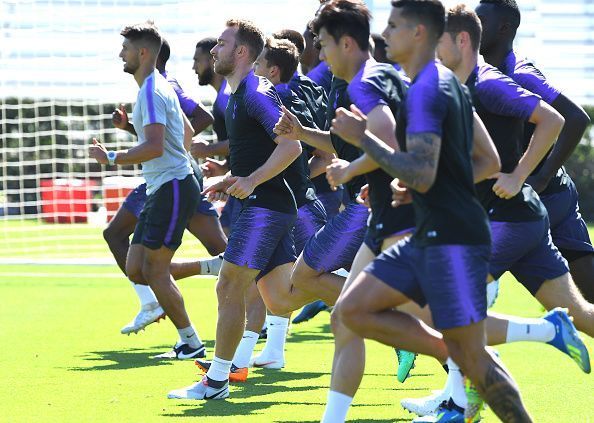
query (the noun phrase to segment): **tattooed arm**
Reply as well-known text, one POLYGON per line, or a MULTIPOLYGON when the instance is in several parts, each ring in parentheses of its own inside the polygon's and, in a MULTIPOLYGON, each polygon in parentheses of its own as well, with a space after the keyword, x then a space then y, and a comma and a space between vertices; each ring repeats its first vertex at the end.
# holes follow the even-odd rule
POLYGON ((389 174, 398 179, 408 187, 418 192, 423 193, 427 192, 433 184, 436 176, 441 145, 441 137, 435 134, 428 133, 408 134, 406 140, 407 152, 398 152, 391 148, 367 131, 361 142, 361 148, 368 154, 389 174))

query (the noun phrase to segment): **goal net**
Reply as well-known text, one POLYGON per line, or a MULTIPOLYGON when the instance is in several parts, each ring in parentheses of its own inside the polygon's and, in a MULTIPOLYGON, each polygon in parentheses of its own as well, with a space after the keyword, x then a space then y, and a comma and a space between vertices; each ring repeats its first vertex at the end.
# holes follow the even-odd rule
MULTIPOLYGON (((253 20, 268 33, 285 27, 302 30, 318 4, 317 0, 252 1, 242 0, 213 1, 131 0, 114 1, 108 0, 5 0, 0 3, 1 40, 0 45, 0 203, 0 263, 58 262, 77 263, 112 261, 109 251, 102 239, 102 230, 129 190, 141 182, 139 166, 103 167, 88 159, 88 147, 93 137, 100 139, 110 149, 125 149, 135 145, 134 137, 113 127, 110 114, 118 104, 125 103, 130 113, 138 88, 132 77, 122 72, 122 63, 118 56, 122 40, 119 32, 124 25, 153 19, 170 43, 172 52, 166 69, 178 79, 184 89, 197 95, 208 105, 215 96, 211 87, 199 87, 192 69, 192 58, 196 41, 207 36, 218 36, 228 18, 236 16, 253 20)), ((196 254, 197 244, 195 240, 191 246, 182 250, 182 254, 196 254)), ((203 137, 212 137, 208 131, 203 137)))

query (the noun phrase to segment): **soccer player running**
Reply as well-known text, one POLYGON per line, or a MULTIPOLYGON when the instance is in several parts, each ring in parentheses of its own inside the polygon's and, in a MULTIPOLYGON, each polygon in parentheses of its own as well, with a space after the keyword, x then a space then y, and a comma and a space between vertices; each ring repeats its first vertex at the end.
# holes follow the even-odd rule
MULTIPOLYGON (((104 231, 103 235, 120 269, 125 273, 126 259, 130 243, 129 238, 134 230, 147 197, 146 192, 146 182, 131 191, 104 231)), ((226 244, 226 238, 218 221, 218 214, 211 204, 202 195, 197 208, 188 223, 188 229, 206 248, 211 255, 216 255, 224 251, 226 244)), ((164 39, 158 56, 156 67, 160 74, 165 77, 174 89, 184 113, 189 119, 195 134, 203 131, 213 122, 213 118, 199 101, 186 94, 176 80, 166 72, 166 64, 170 56, 170 46, 164 39)), ((159 304, 150 286, 135 283, 131 282, 141 304, 141 309, 134 319, 121 329, 122 334, 136 333, 166 315, 159 304)), ((192 275, 201 274, 203 269, 209 274, 218 274, 217 260, 207 259, 206 260, 171 264, 171 272, 174 279, 178 280, 192 275)), ((112 113, 112 121, 117 128, 125 130, 133 135, 137 135, 133 125, 130 120, 123 104, 112 113)), ((197 177, 201 178, 200 170, 194 162, 193 167, 197 177)))
MULTIPOLYGON (((475 13, 462 4, 448 11, 446 27, 437 49, 440 60, 469 88, 476 111, 493 140, 502 162, 501 171, 496 177, 479 183, 476 187, 479 200, 488 213, 492 235, 492 253, 489 262, 489 279, 498 278, 507 271, 511 272, 521 284, 546 307, 556 306, 569 307, 570 314, 585 315, 580 322, 587 319, 593 308, 581 296, 570 277, 566 262, 551 241, 546 209, 532 188, 523 182, 552 145, 563 126, 563 118, 539 97, 519 86, 492 66, 479 59, 481 24, 475 13), (525 153, 522 153, 525 120, 535 124, 534 135, 525 153), (564 294, 546 301, 548 287, 557 285, 564 294)), ((501 316, 491 312, 487 321, 487 342, 491 345, 521 341, 547 342, 569 355, 588 374, 590 370, 589 356, 566 312, 555 308, 542 319, 527 319, 510 316, 501 316)), ((426 414, 438 405, 421 407, 422 401, 402 400, 403 406, 410 411, 426 414)), ((451 396, 456 406, 466 408, 466 396, 463 390, 450 392, 445 389, 446 400, 451 396)), ((459 377, 459 370, 449 362, 449 377, 459 377)), ((448 381, 445 386, 460 386, 448 381)))
MULTIPOLYGON (((541 72, 528 60, 518 57, 513 50, 513 43, 521 18, 519 8, 514 0, 482 0, 475 10, 482 22, 483 30, 480 52, 488 63, 498 68, 522 87, 538 95, 562 115, 565 120, 565 125, 554 146, 550 152, 527 180, 539 195, 548 212, 553 242, 568 262, 571 274, 577 286, 589 302, 594 302, 594 249, 588 233, 587 226, 579 213, 578 194, 574 183, 562 166, 579 143, 589 123, 589 118, 582 108, 567 97, 551 84, 541 72)), ((533 129, 529 127, 524 142, 524 149, 529 144, 533 129)))
MULTIPOLYGON (((327 99, 323 90, 312 81, 298 73, 297 69, 300 52, 298 47, 289 39, 277 39, 288 31, 282 31, 272 35, 276 38, 268 39, 265 47, 255 64, 255 74, 269 79, 275 87, 283 105, 295 115, 305 127, 317 128, 322 113, 324 124, 327 104, 327 99)), ((325 165, 331 162, 333 155, 322 150, 312 148, 306 144, 302 144, 303 153, 287 169, 285 178, 294 194, 298 210, 293 232, 296 254, 301 254, 307 241, 321 228, 325 225, 328 218, 324 203, 318 195, 318 186, 323 184, 315 184, 315 179, 326 178, 323 174, 310 180, 310 165, 316 172, 325 171, 325 165)), ((268 315, 267 320, 268 334, 265 346, 260 354, 251 361, 252 366, 278 369, 284 366, 284 346, 288 324, 288 317, 268 315)), ((302 36, 298 32, 293 31, 293 35, 302 36)), ((325 186, 330 189, 326 181, 325 186)))
MULTIPOLYGON (((312 30, 317 36, 321 48, 320 56, 330 67, 335 77, 345 80, 348 84, 346 98, 369 114, 368 127, 369 131, 388 141, 392 148, 396 146, 394 116, 404 96, 405 85, 391 65, 377 63, 369 53, 370 24, 371 16, 369 10, 361 0, 331 0, 321 7, 311 25, 312 30)), ((348 182, 356 176, 365 175, 368 183, 369 201, 372 212, 363 244, 359 247, 353 262, 350 274, 343 289, 344 293, 356 275, 383 250, 411 233, 414 226, 414 214, 411 204, 396 208, 391 207, 391 194, 390 183, 393 178, 383 171, 366 154, 351 162, 336 159, 327 171, 328 179, 334 187, 348 182)), ((348 330, 340 320, 337 313, 332 313, 332 328, 335 335, 335 350, 332 379, 327 408, 323 421, 343 421, 347 411, 342 416, 336 408, 347 399, 352 399, 363 375, 365 359, 363 339, 348 330)))
POLYGON ((205 355, 205 348, 192 325, 186 312, 182 296, 170 273, 171 259, 181 243, 183 233, 190 217, 196 209, 200 196, 200 190, 184 146, 184 139, 191 139, 193 131, 181 109, 179 101, 172 87, 156 69, 157 59, 162 40, 160 33, 152 22, 125 27, 121 33, 124 39, 120 56, 124 62, 124 71, 133 75, 140 88, 133 114, 133 124, 138 137, 138 145, 126 151, 109 151, 95 138, 88 154, 102 164, 119 165, 142 164, 142 172, 147 184, 147 198, 136 226, 127 257, 125 271, 134 283, 150 285, 159 303, 178 330, 180 341, 173 347, 176 358, 193 358, 205 355))
MULTIPOLYGON (((246 328, 232 361, 230 381, 245 381, 248 365, 273 369, 284 368, 284 348, 289 320, 288 316, 267 315, 266 320, 268 327, 268 334, 265 346, 259 356, 250 359, 266 314, 266 308, 254 284, 249 289, 246 302, 247 316, 246 328)), ((274 85, 283 105, 298 117, 305 127, 315 128, 314 119, 310 112, 310 108, 290 89, 288 84, 298 65, 298 51, 295 45, 287 39, 268 38, 264 48, 255 63, 254 74, 266 78, 274 85)), ((306 144, 300 156, 287 167, 284 176, 294 195, 297 207, 297 218, 292 231, 297 254, 301 253, 305 244, 326 222, 326 213, 322 204, 317 198, 315 188, 309 177, 309 153, 306 144)), ((211 365, 208 361, 197 360, 197 365, 206 373, 211 365)), ((327 153, 313 151, 314 154, 322 154, 324 160, 327 153)))
MULTIPOLYGON (((214 72, 214 60, 210 52, 217 42, 214 37, 207 37, 197 42, 193 59, 193 69, 198 77, 199 85, 204 86, 209 85, 215 89, 217 93, 212 110, 214 120, 213 129, 217 137, 217 143, 211 143, 201 140, 197 140, 192 143, 191 150, 192 156, 197 159, 205 159, 205 163, 201 166, 206 177, 224 176, 228 170, 229 141, 225 124, 225 113, 230 93, 230 87, 224 77, 214 72), (226 160, 222 161, 213 159, 214 156, 227 156, 226 160)), ((220 217, 220 221, 226 235, 229 235, 241 209, 241 205, 237 198, 229 196, 226 201, 220 217)))
POLYGON ((429 304, 435 327, 440 331, 450 356, 473 383, 498 417, 505 421, 525 422, 531 420, 523 405, 515 382, 499 362, 486 350, 484 320, 486 316, 486 283, 491 240, 487 216, 475 195, 474 185, 499 169, 499 163, 491 142, 485 139, 480 120, 474 116, 470 96, 452 72, 435 60, 435 49, 445 27, 445 10, 438 0, 394 0, 385 35, 392 59, 401 64, 412 80, 405 102, 401 107, 397 122, 397 136, 402 152, 396 151, 366 130, 366 119, 358 109, 338 111, 332 129, 348 141, 360 146, 388 172, 407 186, 412 192, 416 218, 416 227, 414 235, 385 251, 361 273, 343 294, 338 310, 345 324, 358 335, 374 339, 386 344, 432 355, 436 352, 417 343, 422 335, 432 334, 436 340, 441 338, 411 316, 393 309, 412 300, 421 305, 429 304), (480 166, 473 166, 472 156, 480 153, 484 158, 480 166), (393 345, 399 337, 402 345, 393 345))
MULTIPOLYGON (((326 91, 313 80, 296 70, 288 84, 290 89, 307 105, 313 117, 316 127, 320 129, 326 129, 326 120, 328 101, 326 91)), ((329 154, 325 156, 313 156, 310 165, 313 174, 312 181, 315 187, 317 196, 324 206, 328 219, 333 217, 338 213, 342 203, 343 193, 342 187, 330 187, 326 178, 325 171, 333 156, 329 154)), ((318 300, 305 306, 302 310, 293 320, 294 325, 311 319, 321 312, 329 308, 323 301, 318 300)), ((294 30, 284 29, 273 34, 274 38, 281 39, 285 38, 292 42, 297 48, 300 60, 306 47, 306 41, 300 33, 294 30)), ((312 49, 317 58, 320 52, 316 49, 312 49)), ((309 145, 304 148, 309 149, 309 145)))
POLYGON ((272 133, 282 113, 280 100, 269 80, 253 75, 253 64, 264 47, 264 39, 261 31, 250 22, 243 20, 229 20, 212 51, 215 61, 215 72, 225 76, 232 92, 226 110, 225 120, 229 139, 231 175, 207 190, 210 196, 231 195, 242 200, 242 209, 231 233, 217 284, 217 295, 219 303, 215 355, 207 373, 201 381, 189 387, 171 391, 168 398, 209 399, 223 399, 229 396, 228 382, 233 358, 245 327, 245 295, 248 288, 258 278, 258 288, 268 309, 275 314, 283 315, 311 301, 315 296, 293 288, 290 283, 290 273, 296 256, 291 233, 296 218, 297 210, 293 194, 283 178, 284 171, 302 152, 300 143, 272 133))

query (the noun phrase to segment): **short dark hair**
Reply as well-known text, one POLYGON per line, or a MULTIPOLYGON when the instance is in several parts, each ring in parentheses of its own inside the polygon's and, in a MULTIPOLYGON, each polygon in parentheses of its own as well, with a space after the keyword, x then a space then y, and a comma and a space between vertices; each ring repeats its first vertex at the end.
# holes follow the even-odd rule
POLYGON ((289 39, 282 39, 268 38, 265 47, 266 51, 264 57, 267 62, 268 66, 278 66, 280 70, 280 80, 284 83, 288 83, 297 69, 299 62, 299 54, 296 46, 289 39))
POLYGON ((201 49, 207 51, 205 52, 209 52, 216 46, 217 42, 216 38, 212 37, 207 37, 198 41, 196 45, 196 49, 200 48, 201 49))
POLYGON ((521 20, 521 14, 518 6, 515 0, 481 0, 480 3, 483 4, 492 4, 496 6, 508 18, 515 30, 520 26, 521 20))
POLYGON ((289 29, 283 29, 272 34, 273 38, 278 39, 286 39, 293 43, 296 47, 299 55, 301 55, 305 48, 305 40, 302 34, 295 30, 289 29))
POLYGON ((403 17, 424 25, 434 37, 434 41, 437 42, 444 32, 445 24, 445 9, 442 3, 438 0, 399 0, 391 2, 393 7, 402 9, 402 13, 403 17))
POLYGON ((337 43, 343 35, 350 36, 355 40, 361 50, 367 50, 369 47, 370 27, 371 13, 365 4, 362 0, 329 0, 321 6, 315 18, 311 21, 310 26, 312 32, 317 36, 323 27, 337 43))
POLYGON ((171 49, 170 51, 170 46, 166 39, 162 39, 162 42, 161 47, 159 51, 158 58, 164 65, 166 64, 170 57, 171 49))
POLYGON ((473 50, 479 51, 482 29, 481 22, 476 13, 464 4, 460 4, 450 9, 447 11, 446 27, 445 31, 451 35, 454 39, 460 32, 466 32, 469 34, 473 50))
POLYGON ((243 45, 248 48, 252 61, 255 61, 262 51, 264 44, 264 37, 262 32, 255 24, 248 20, 238 19, 231 19, 226 22, 227 27, 237 27, 236 40, 236 45, 243 45))
POLYGON ((140 41, 145 43, 152 48, 153 52, 157 55, 160 50, 162 42, 162 36, 153 21, 149 20, 143 23, 126 26, 120 33, 123 37, 133 42, 137 42, 140 41))

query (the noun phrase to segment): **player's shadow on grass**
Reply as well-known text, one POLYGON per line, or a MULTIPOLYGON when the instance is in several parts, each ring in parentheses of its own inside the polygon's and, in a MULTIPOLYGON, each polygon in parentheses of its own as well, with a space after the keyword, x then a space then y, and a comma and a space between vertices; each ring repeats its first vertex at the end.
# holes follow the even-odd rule
POLYGON ((318 343, 322 342, 333 343, 334 339, 331 331, 330 324, 323 324, 323 325, 310 328, 299 327, 291 331, 290 335, 287 340, 289 342, 314 342, 318 343))
MULTIPOLYGON (((153 356, 164 353, 172 349, 172 345, 163 345, 147 349, 139 348, 132 348, 114 351, 96 351, 87 353, 77 357, 94 365, 86 366, 68 367, 68 371, 93 371, 116 370, 121 370, 168 365, 172 364, 174 360, 170 359, 160 359, 152 358, 153 356)), ((211 350, 214 346, 214 341, 205 341, 206 348, 211 350)))
POLYGON ((192 405, 188 407, 188 402, 177 405, 175 412, 161 414, 166 417, 192 417, 196 416, 209 417, 218 417, 241 416, 259 414, 264 410, 274 405, 314 405, 321 406, 325 404, 317 402, 267 401, 248 401, 260 398, 266 395, 291 392, 295 394, 294 398, 299 399, 298 392, 306 392, 327 386, 325 384, 315 385, 309 382, 302 386, 290 386, 283 383, 289 381, 297 381, 301 382, 326 376, 328 373, 314 372, 263 371, 262 370, 250 377, 246 383, 234 384, 231 393, 232 399, 249 400, 235 405, 227 401, 218 401, 196 402, 198 406, 192 405))

